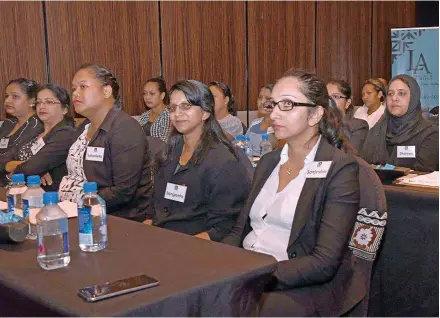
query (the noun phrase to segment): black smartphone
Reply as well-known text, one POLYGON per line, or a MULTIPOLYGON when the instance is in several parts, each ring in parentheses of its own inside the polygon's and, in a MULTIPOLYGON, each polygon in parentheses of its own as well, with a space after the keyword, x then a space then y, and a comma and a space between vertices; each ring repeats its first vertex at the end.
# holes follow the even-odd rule
POLYGON ((146 275, 140 275, 128 278, 127 278, 112 282, 108 282, 101 285, 97 285, 89 286, 82 288, 78 291, 78 294, 89 302, 93 302, 112 297, 144 289, 153 287, 159 285, 159 281, 153 278, 146 275))

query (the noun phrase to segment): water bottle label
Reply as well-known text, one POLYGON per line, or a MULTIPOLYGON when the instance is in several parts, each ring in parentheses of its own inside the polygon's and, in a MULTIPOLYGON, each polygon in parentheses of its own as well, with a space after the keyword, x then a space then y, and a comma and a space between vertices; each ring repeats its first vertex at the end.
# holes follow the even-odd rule
POLYGON ((29 200, 25 199, 22 200, 23 204, 23 218, 28 221, 29 221, 29 200))
POLYGON ((44 248, 43 236, 41 235, 37 235, 38 252, 38 255, 45 255, 46 253, 45 246, 44 248))
POLYGON ((8 213, 14 213, 15 209, 14 200, 14 195, 9 194, 7 197, 8 209, 8 213))
POLYGON ((69 241, 68 232, 63 232, 64 244, 64 253, 69 253, 69 241))
POLYGON ((68 253, 69 251, 69 244, 68 227, 68 219, 66 218, 64 219, 62 219, 60 223, 61 227, 61 231, 63 234, 63 238, 64 244, 63 249, 64 247, 64 253, 68 253))
POLYGON ((82 207, 78 209, 79 233, 79 238, 80 244, 84 244, 89 245, 93 244, 92 223, 91 207, 82 207))

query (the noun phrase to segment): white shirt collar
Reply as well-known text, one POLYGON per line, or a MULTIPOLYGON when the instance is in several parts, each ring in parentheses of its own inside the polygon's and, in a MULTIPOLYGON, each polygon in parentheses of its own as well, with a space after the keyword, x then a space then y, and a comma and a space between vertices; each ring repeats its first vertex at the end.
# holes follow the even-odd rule
MULTIPOLYGON (((321 140, 322 135, 319 135, 319 138, 316 144, 315 145, 304 159, 304 165, 314 161, 317 150, 321 140)), ((286 143, 283 147, 280 156, 280 160, 279 165, 282 165, 287 162, 289 158, 288 153, 288 144, 286 143)))

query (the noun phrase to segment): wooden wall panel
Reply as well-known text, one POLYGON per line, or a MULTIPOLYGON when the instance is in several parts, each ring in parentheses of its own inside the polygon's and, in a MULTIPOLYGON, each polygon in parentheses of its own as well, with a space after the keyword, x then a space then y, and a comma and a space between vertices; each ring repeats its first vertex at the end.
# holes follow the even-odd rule
POLYGON ((371 32, 372 2, 366 2, 349 1, 341 2, 324 2, 317 2, 317 37, 316 41, 317 59, 317 74, 327 81, 332 78, 343 79, 347 81, 351 86, 354 93, 354 101, 355 105, 361 105, 361 86, 364 81, 370 77, 371 71, 371 32))
POLYGON ((0 23, 1 27, 0 38, 1 48, 0 71, 0 92, 2 100, 0 103, 0 118, 5 119, 3 100, 5 93, 5 87, 10 80, 15 78, 22 77, 32 79, 40 83, 45 81, 46 74, 45 46, 44 42, 42 2, 0 2, 0 23))
POLYGON ((315 2, 248 2, 248 37, 249 59, 249 110, 255 110, 260 87, 268 83, 272 83, 290 68, 299 68, 315 71, 315 2))
POLYGON ((397 28, 416 27, 416 2, 412 1, 384 2, 380 1, 378 2, 373 2, 372 49, 372 77, 381 77, 389 80, 391 76, 391 28, 397 28))
POLYGON ((112 70, 115 74, 121 87, 123 102, 123 109, 131 115, 138 115, 144 111, 144 107, 142 99, 142 85, 148 78, 160 75, 159 21, 158 2, 117 2, 47 2, 47 20, 50 66, 52 82, 62 85, 70 91, 71 81, 75 71, 81 64, 90 62, 102 64, 112 70))
POLYGON ((178 80, 185 79, 195 79, 207 83, 211 81, 220 81, 226 83, 231 89, 235 97, 238 110, 246 110, 246 85, 245 81, 246 69, 245 2, 166 2, 161 2, 162 24, 163 73, 170 86, 178 80))

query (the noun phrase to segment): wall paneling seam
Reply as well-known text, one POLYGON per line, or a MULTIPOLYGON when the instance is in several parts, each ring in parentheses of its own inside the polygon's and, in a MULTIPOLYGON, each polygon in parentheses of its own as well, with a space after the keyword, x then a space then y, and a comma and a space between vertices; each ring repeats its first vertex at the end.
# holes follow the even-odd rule
POLYGON ((49 84, 51 81, 50 63, 49 52, 48 36, 47 25, 46 5, 46 4, 44 0, 42 2, 43 26, 43 32, 45 49, 45 53, 46 73, 46 80, 49 84))

